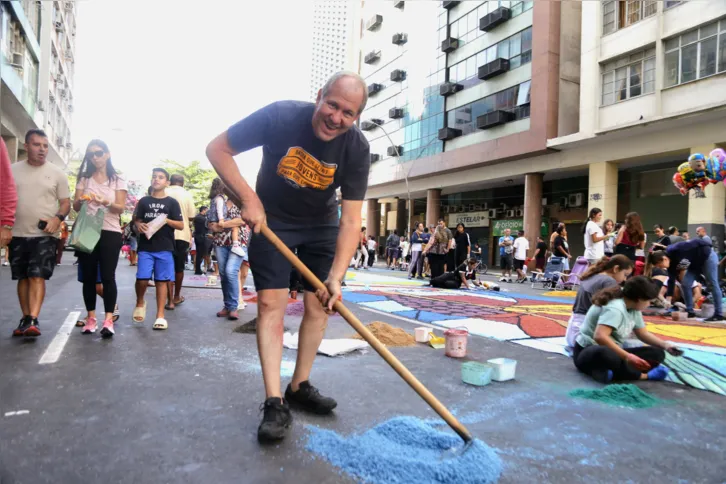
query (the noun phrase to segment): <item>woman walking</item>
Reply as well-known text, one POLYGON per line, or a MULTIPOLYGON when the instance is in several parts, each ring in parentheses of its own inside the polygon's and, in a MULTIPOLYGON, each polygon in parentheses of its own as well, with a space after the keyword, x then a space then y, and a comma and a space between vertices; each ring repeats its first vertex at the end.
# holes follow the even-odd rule
POLYGON ((449 251, 449 237, 445 228, 441 225, 436 227, 434 234, 423 251, 423 254, 428 256, 431 269, 431 277, 432 279, 441 275, 445 272, 446 257, 449 251))
POLYGON ((422 236, 424 229, 423 223, 419 222, 415 224, 415 229, 411 236, 411 249, 412 257, 409 270, 408 279, 415 277, 419 279, 423 279, 423 258, 422 253, 424 244, 422 236))
POLYGON ((600 225, 602 218, 602 210, 598 208, 592 208, 590 211, 587 224, 583 228, 585 251, 584 255, 587 260, 589 265, 591 266, 599 262, 604 256, 604 242, 609 236, 604 235, 600 225))
POLYGON ((636 261, 636 250, 645 248, 645 235, 639 214, 635 212, 626 213, 625 224, 619 229, 615 244, 615 253, 625 255, 634 262, 636 261))
POLYGON ((126 181, 118 175, 112 164, 111 155, 105 142, 97 139, 89 143, 78 173, 73 207, 78 213, 83 203, 87 203, 88 214, 92 214, 101 209, 105 210, 103 225, 99 241, 91 254, 78 251, 79 263, 82 273, 84 302, 88 313, 82 334, 94 334, 97 328, 96 305, 96 284, 99 268, 101 283, 103 288, 104 320, 101 334, 104 338, 114 336, 113 317, 118 295, 115 274, 119 259, 119 253, 122 246, 122 233, 120 223, 120 214, 124 211, 127 192, 126 181))
POLYGON ((462 223, 457 224, 454 236, 455 244, 455 263, 454 268, 458 268, 462 264, 470 258, 471 252, 471 247, 470 236, 465 230, 465 225, 462 223))
MULTIPOLYGON (((243 224, 239 209, 229 201, 225 200, 226 213, 223 218, 210 224, 209 229, 214 232, 213 241, 221 281, 224 305, 223 309, 217 313, 217 317, 226 317, 231 320, 236 320, 240 317, 238 312, 239 302, 239 273, 244 257, 233 251, 233 232, 239 234, 239 227, 243 224)), ((216 206, 215 200, 219 197, 225 198, 224 193, 225 186, 220 178, 214 178, 209 196, 212 201, 212 207, 216 206)))

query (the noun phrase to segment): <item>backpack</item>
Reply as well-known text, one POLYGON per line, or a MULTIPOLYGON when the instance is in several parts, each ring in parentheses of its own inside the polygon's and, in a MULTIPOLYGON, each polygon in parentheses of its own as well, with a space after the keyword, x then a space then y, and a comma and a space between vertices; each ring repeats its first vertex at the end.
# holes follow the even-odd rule
POLYGON ((216 223, 220 222, 218 217, 216 205, 217 201, 217 198, 221 198, 223 202, 223 216, 226 220, 228 213, 228 209, 224 198, 219 195, 213 199, 211 206, 207 212, 206 217, 208 223, 216 223))

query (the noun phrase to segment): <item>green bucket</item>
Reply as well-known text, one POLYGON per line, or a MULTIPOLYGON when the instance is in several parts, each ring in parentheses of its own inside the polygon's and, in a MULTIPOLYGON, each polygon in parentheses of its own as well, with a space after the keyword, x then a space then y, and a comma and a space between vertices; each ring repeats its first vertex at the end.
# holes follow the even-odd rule
POLYGON ((462 379, 465 383, 476 386, 484 386, 490 383, 492 375, 493 369, 490 365, 473 361, 462 363, 461 371, 462 375, 462 379))

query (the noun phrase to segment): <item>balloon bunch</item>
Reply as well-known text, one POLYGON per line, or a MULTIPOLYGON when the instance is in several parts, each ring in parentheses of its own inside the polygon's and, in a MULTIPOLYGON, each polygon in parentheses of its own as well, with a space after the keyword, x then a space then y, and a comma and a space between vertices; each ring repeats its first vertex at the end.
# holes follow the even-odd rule
POLYGON ((673 177, 673 183, 679 190, 682 195, 687 195, 689 191, 693 189, 697 198, 705 197, 703 190, 707 185, 722 182, 726 185, 726 152, 720 148, 712 150, 708 157, 700 153, 694 153, 689 157, 687 162, 681 163, 673 177))

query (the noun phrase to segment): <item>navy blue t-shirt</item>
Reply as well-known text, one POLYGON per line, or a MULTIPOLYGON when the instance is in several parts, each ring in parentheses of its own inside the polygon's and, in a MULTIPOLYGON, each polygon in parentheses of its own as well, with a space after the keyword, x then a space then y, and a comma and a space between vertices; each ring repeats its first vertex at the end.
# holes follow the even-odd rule
MULTIPOLYGON (((139 200, 134 214, 135 218, 144 223, 149 223, 161 215, 166 215, 168 220, 177 221, 183 221, 180 205, 177 200, 169 196, 162 198, 155 198, 151 196, 145 196, 139 200)), ((138 252, 152 252, 175 251, 175 246, 174 229, 170 226, 166 224, 153 235, 151 239, 147 239, 146 234, 140 234, 138 238, 138 252)))
POLYGON ((309 226, 338 225, 338 213, 336 190, 340 186, 343 200, 363 200, 366 192, 370 165, 370 155, 368 142, 356 126, 351 127, 347 132, 328 142, 323 141, 315 136, 312 125, 312 119, 315 107, 313 103, 290 101, 281 101, 270 104, 230 127, 227 134, 230 147, 237 152, 243 152, 259 146, 263 146, 263 158, 256 185, 256 192, 264 206, 268 219, 309 226))

